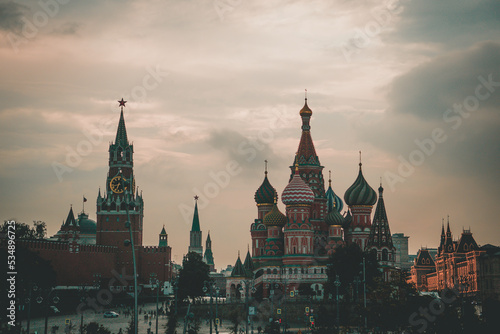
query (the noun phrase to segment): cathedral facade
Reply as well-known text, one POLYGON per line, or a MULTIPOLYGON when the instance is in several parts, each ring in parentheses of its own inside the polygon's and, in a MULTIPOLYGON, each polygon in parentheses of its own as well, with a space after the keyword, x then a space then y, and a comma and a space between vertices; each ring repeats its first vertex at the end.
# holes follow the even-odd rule
POLYGON ((278 207, 278 191, 271 185, 266 168, 263 182, 254 194, 257 207, 257 216, 250 228, 252 243, 251 248, 252 256, 245 259, 245 264, 238 258, 232 274, 228 280, 226 288, 228 297, 233 298, 238 295, 237 290, 252 278, 254 287, 261 285, 264 296, 269 296, 272 287, 278 285, 285 295, 297 291, 300 284, 306 284, 311 286, 319 298, 323 297, 323 286, 327 280, 326 266, 329 256, 343 243, 355 243, 363 250, 375 251, 383 268, 393 268, 395 259, 395 248, 392 241, 383 198, 383 189, 380 185, 378 204, 376 193, 365 180, 360 161, 358 177, 345 193, 344 198, 347 207, 344 211, 344 201, 333 191, 330 176, 328 189, 325 190, 325 180, 322 166, 316 153, 311 134, 311 124, 312 111, 308 106, 306 97, 305 103, 299 114, 302 119, 301 136, 297 152, 290 167, 289 183, 281 193, 281 200, 285 207, 284 214, 278 207), (373 224, 371 218, 373 206, 377 203, 373 224))

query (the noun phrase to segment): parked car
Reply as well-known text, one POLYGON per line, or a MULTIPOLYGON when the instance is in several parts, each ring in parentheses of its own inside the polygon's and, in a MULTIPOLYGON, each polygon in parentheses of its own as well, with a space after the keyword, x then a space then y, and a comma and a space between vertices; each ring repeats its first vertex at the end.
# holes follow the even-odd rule
POLYGON ((108 311, 103 314, 104 319, 105 318, 115 318, 119 316, 120 315, 116 312, 112 311, 108 311))

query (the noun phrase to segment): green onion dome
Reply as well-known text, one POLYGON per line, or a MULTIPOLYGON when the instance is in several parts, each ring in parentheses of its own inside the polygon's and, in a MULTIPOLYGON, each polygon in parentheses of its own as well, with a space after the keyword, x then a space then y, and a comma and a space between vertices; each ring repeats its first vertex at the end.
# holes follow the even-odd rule
POLYGON ((274 195, 276 191, 275 189, 270 183, 267 177, 267 172, 266 170, 264 180, 260 187, 257 190, 254 197, 257 204, 273 204, 274 202, 274 195))
POLYGON ((280 227, 284 226, 287 222, 287 217, 282 213, 279 210, 276 203, 274 203, 273 208, 264 216, 263 221, 264 225, 269 226, 280 226, 280 227))
POLYGON ((344 223, 344 217, 334 208, 325 218, 325 223, 329 225, 335 225, 342 226, 344 223))
POLYGON ((343 208, 343 202, 339 196, 334 192, 331 186, 331 172, 330 170, 329 187, 326 192, 327 204, 327 212, 331 212, 334 208, 339 212, 341 212, 343 208))
POLYGON ((359 173, 357 178, 353 184, 349 187, 345 193, 344 198, 346 204, 350 206, 363 205, 372 206, 376 203, 377 199, 376 193, 368 184, 364 178, 362 172, 362 162, 359 165, 359 173))

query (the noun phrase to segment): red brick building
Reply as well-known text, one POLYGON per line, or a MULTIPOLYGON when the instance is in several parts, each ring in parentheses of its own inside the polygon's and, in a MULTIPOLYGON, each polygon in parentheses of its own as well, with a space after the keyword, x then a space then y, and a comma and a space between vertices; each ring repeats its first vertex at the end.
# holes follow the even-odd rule
POLYGON ((500 247, 489 245, 479 247, 474 239, 470 230, 463 230, 459 240, 454 240, 448 223, 446 233, 443 223, 440 243, 435 261, 425 248, 420 250, 411 269, 411 276, 409 280, 421 291, 439 291, 456 288, 462 293, 475 297, 500 299, 500 247))

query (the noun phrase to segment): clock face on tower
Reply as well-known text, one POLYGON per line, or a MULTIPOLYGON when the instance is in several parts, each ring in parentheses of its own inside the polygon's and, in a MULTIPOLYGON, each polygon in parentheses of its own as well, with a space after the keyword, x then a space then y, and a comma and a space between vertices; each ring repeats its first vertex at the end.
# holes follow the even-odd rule
MULTIPOLYGON (((110 180, 110 189, 115 193, 120 194, 124 192, 124 189, 127 190, 129 189, 125 183, 126 179, 119 175, 110 180)), ((135 179, 133 179, 132 182, 132 187, 134 190, 135 186, 135 179)))

